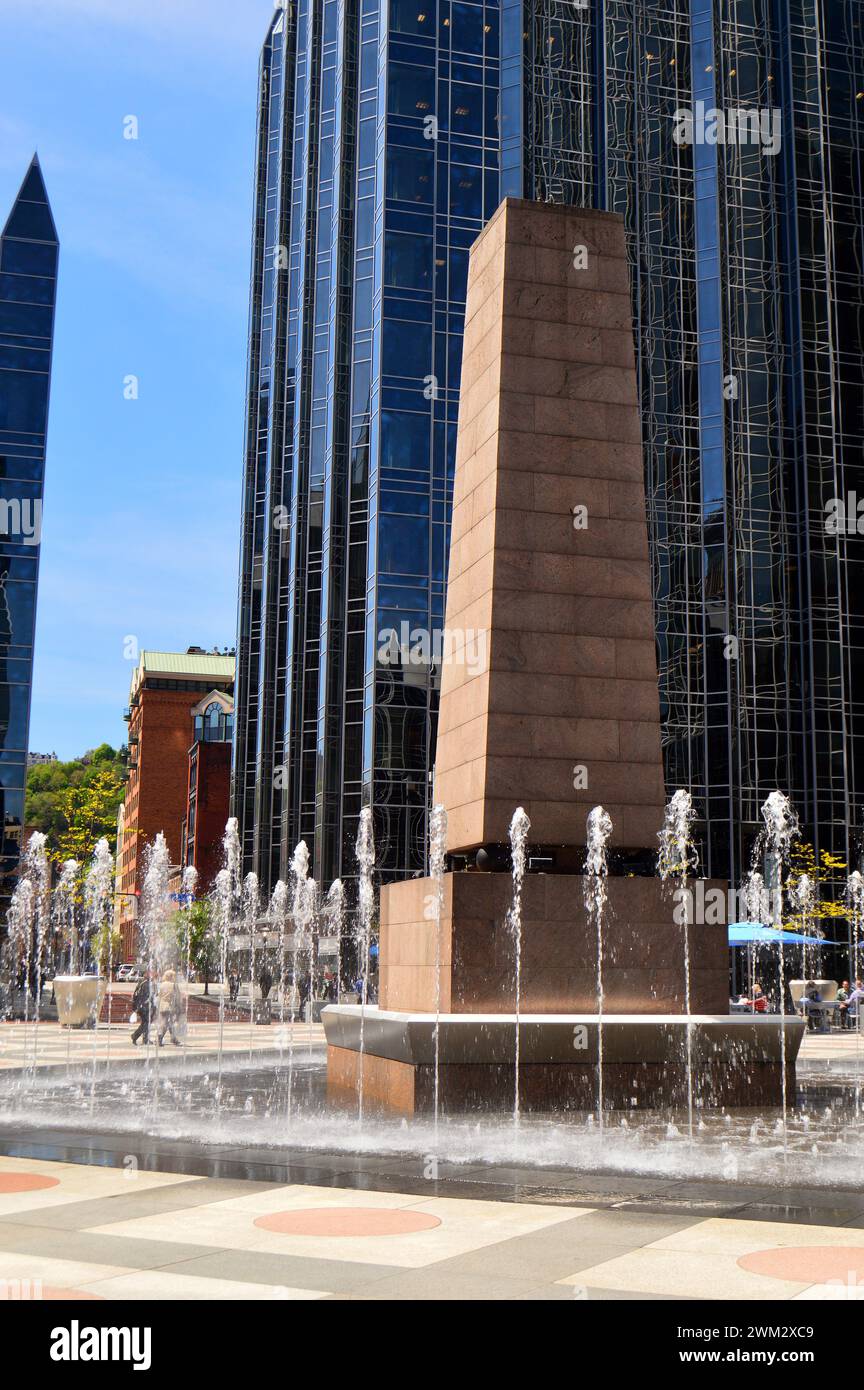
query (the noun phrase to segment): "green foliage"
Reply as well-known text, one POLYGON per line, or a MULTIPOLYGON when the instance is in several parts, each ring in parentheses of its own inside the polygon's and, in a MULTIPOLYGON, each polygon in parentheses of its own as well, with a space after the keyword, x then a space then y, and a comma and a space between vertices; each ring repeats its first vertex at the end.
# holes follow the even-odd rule
POLYGON ((117 812, 124 797, 125 752, 105 743, 78 759, 67 762, 36 764, 29 768, 27 777, 26 824, 47 834, 49 852, 57 861, 72 857, 86 862, 91 856, 97 840, 104 835, 113 843, 116 831, 117 812))
POLYGON ((209 901, 201 899, 174 914, 172 922, 176 935, 178 954, 182 967, 188 959, 197 975, 205 981, 205 994, 209 994, 209 984, 217 970, 219 958, 218 945, 213 930, 213 910, 209 901))
POLYGON ((116 970, 117 966, 122 963, 123 941, 121 933, 115 930, 112 922, 106 922, 94 936, 91 942, 91 948, 94 959, 98 962, 101 974, 107 978, 111 967, 116 970))
MULTIPOLYGON (((818 924, 826 920, 848 918, 848 907, 842 896, 836 898, 829 896, 839 877, 847 868, 846 862, 824 850, 820 852, 818 863, 813 845, 807 842, 797 841, 792 849, 787 887, 793 894, 804 874, 810 879, 814 888, 815 901, 811 910, 805 914, 793 911, 784 917, 783 926, 787 929, 812 934, 816 923, 816 935, 825 935, 818 924)), ((841 882, 845 886, 845 878, 841 882)))

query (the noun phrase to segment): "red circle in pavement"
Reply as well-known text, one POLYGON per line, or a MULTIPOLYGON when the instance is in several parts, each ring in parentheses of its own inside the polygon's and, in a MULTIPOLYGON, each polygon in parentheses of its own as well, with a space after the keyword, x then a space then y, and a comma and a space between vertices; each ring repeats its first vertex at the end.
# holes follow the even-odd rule
POLYGON ((0 1172, 0 1195, 22 1193, 52 1188, 59 1185, 59 1179, 26 1172, 15 1171, 11 1172, 0 1172))
POLYGON ((784 1247, 756 1252, 740 1257, 737 1262, 740 1267, 752 1273, 791 1281, 818 1284, 839 1281, 845 1285, 848 1281, 856 1282, 864 1277, 864 1247, 784 1247))
POLYGON ((82 1290, 43 1285, 34 1299, 25 1301, 106 1301, 103 1296, 82 1290))
POLYGON ((404 1209, 344 1207, 289 1210, 260 1217, 254 1221, 256 1227, 280 1234, 301 1236, 346 1237, 371 1237, 410 1234, 434 1229, 442 1224, 439 1219, 426 1213, 404 1209))

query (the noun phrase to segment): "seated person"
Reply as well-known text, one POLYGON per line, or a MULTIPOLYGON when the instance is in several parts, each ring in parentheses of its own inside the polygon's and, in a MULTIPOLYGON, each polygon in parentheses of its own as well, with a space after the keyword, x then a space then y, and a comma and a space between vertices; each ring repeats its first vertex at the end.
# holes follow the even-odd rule
POLYGON ((763 1013, 767 1011, 768 1006, 768 1002, 766 997, 759 982, 754 982, 753 997, 751 1001, 754 1012, 763 1013))
POLYGON ((839 1025, 841 1029, 848 1028, 849 1024, 848 1017, 848 1002, 850 990, 849 981, 844 979, 838 989, 836 999, 838 1006, 838 1015, 839 1025))
POLYGON ((767 999, 763 992, 761 985, 757 982, 754 982, 752 995, 749 999, 745 994, 741 996, 739 1003, 743 1004, 748 1006, 752 1012, 763 1013, 767 1011, 768 1005, 767 999))
POLYGON ((860 1013, 861 1005, 861 1001, 864 1000, 864 982, 859 977, 855 982, 855 989, 850 993, 846 1002, 847 1015, 850 1020, 854 1020, 856 1024, 860 1013))
POLYGON ((820 1028, 824 1027, 824 1012, 821 1008, 822 997, 816 982, 811 980, 806 983, 802 1002, 802 1009, 808 1021, 808 1031, 816 1031, 817 1023, 820 1028))

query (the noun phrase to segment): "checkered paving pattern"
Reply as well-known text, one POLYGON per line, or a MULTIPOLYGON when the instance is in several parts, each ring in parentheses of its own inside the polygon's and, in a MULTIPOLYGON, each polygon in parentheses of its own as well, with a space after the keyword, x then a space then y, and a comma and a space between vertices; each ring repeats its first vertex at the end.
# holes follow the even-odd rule
POLYGON ((490 1199, 201 1177, 139 1170, 132 1161, 109 1167, 0 1156, 0 1299, 203 1300, 538 1300, 661 1299, 760 1300, 859 1299, 864 1291, 864 1212, 851 1207, 746 1207, 755 1217, 704 1215, 626 1200, 616 1205, 490 1199))

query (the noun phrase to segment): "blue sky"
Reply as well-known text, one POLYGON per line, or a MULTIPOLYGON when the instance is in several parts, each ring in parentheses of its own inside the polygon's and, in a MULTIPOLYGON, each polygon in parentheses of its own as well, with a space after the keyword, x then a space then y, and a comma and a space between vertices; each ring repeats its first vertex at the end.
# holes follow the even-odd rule
POLYGON ((189 645, 234 645, 248 278, 258 56, 273 0, 0 0, 0 226, 4 221, 34 151, 38 150, 61 241, 60 277, 51 399, 30 749, 71 757, 105 740, 120 744, 132 663, 123 653, 131 646, 183 650, 189 645), (138 401, 124 401, 123 379, 134 373, 141 383, 138 401), (124 117, 138 118, 139 140, 124 140, 124 117))

